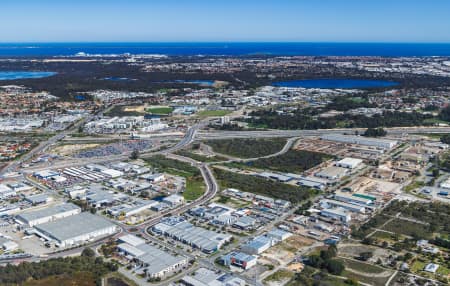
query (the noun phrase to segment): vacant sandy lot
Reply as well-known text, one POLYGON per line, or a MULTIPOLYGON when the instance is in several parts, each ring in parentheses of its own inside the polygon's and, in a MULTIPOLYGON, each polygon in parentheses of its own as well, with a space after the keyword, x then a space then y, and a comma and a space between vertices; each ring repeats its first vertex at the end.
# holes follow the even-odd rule
POLYGON ((61 145, 56 147, 53 151, 57 154, 63 156, 69 156, 80 151, 93 148, 100 146, 100 144, 90 143, 92 144, 75 144, 61 145))

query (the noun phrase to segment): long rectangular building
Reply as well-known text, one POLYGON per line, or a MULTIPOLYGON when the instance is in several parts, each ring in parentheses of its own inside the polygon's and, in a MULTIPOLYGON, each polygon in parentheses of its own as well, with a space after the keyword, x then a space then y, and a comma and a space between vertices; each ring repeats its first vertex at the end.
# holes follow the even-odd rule
POLYGON ((145 241, 132 235, 127 235, 119 239, 119 241, 125 241, 117 246, 119 252, 127 256, 130 256, 138 262, 145 270, 147 277, 152 278, 162 278, 167 275, 169 275, 180 269, 188 263, 187 258, 182 256, 175 256, 156 247, 145 243, 145 241))
POLYGON ((327 134, 329 135, 325 135, 321 136, 321 139, 331 141, 344 143, 362 145, 376 147, 386 149, 390 149, 394 147, 398 142, 394 140, 383 139, 377 138, 373 138, 361 136, 348 135, 334 134, 327 134))
POLYGON ((222 234, 199 227, 197 227, 179 217, 171 217, 165 219, 153 227, 152 230, 156 233, 168 236, 199 249, 206 253, 212 253, 220 249, 223 245, 231 240, 233 236, 226 234, 222 234))
POLYGON ((70 216, 78 214, 82 211, 78 206, 70 203, 65 203, 63 204, 57 205, 36 210, 30 211, 25 212, 16 216, 16 220, 23 224, 26 224, 31 227, 41 224, 53 221, 70 216))
POLYGON ((35 226, 36 232, 38 235, 50 241, 55 241, 56 245, 60 247, 66 247, 84 243, 93 240, 116 233, 118 229, 115 225, 104 218, 87 212, 84 212, 79 214, 70 216, 57 220, 35 226))

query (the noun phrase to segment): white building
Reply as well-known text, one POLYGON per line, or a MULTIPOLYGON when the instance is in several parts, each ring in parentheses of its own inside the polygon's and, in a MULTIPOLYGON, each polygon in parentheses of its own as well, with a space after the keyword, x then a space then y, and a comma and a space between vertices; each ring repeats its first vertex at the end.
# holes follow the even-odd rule
POLYGON ((315 176, 329 180, 336 180, 341 178, 347 174, 348 172, 348 170, 344 168, 332 166, 323 169, 315 174, 315 176))
POLYGON ((183 268, 188 262, 187 258, 182 256, 174 256, 156 247, 145 243, 145 241, 133 235, 127 235, 118 239, 122 242, 117 247, 120 253, 130 258, 130 257, 136 260, 149 278, 162 278, 169 274, 169 275, 183 268))
POLYGON ((437 269, 438 271, 439 266, 438 264, 430 263, 428 264, 424 267, 424 271, 432 273, 436 273, 437 269))
POLYGON ((397 145, 398 141, 392 140, 383 139, 366 137, 360 136, 347 135, 335 134, 329 134, 321 137, 322 140, 326 140, 330 141, 346 143, 351 144, 355 144, 368 146, 381 148, 386 149, 390 149, 397 145))
POLYGON ((362 160, 361 159, 353 158, 348 158, 348 157, 336 162, 335 166, 350 169, 354 169, 359 166, 362 162, 362 160))
POLYGON ((320 211, 320 215, 327 217, 333 218, 342 222, 347 223, 351 221, 351 215, 345 209, 341 208, 332 208, 328 209, 324 209, 320 211))
POLYGON ((162 201, 163 202, 167 204, 172 207, 174 207, 182 204, 183 202, 184 204, 184 197, 180 195, 176 194, 173 194, 169 196, 163 198, 162 201))
POLYGON ((26 224, 31 227, 41 224, 53 221, 60 219, 80 213, 81 209, 77 206, 73 204, 69 203, 62 204, 53 206, 25 212, 16 216, 16 220, 23 224, 26 224))
POLYGON ((292 233, 291 233, 287 231, 282 230, 282 229, 277 228, 272 230, 267 233, 267 236, 276 240, 280 242, 285 240, 292 236, 292 233))
POLYGON ((361 197, 354 194, 349 194, 340 192, 336 192, 334 196, 335 200, 345 202, 362 206, 368 206, 373 204, 373 200, 372 200, 368 198, 361 197))
POLYGON ((118 229, 117 229, 116 225, 101 217, 88 212, 85 212, 70 216, 35 226, 36 234, 49 241, 54 241, 56 245, 63 248, 81 244, 116 233, 118 229))
POLYGON ((16 191, 15 191, 6 185, 4 184, 0 184, 0 199, 4 199, 15 196, 16 195, 16 191))

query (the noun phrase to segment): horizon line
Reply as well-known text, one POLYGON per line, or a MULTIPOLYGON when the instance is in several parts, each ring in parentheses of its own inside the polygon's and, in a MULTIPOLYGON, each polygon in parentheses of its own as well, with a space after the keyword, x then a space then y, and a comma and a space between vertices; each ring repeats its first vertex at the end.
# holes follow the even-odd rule
POLYGON ((10 41, 0 41, 0 45, 9 44, 115 44, 125 43, 136 44, 203 44, 201 43, 210 44, 252 44, 250 43, 259 44, 305 44, 314 44, 318 43, 323 44, 443 44, 445 45, 450 44, 450 41, 446 42, 425 42, 403 41, 228 41, 224 40, 220 41, 197 41, 192 41, 10 41))

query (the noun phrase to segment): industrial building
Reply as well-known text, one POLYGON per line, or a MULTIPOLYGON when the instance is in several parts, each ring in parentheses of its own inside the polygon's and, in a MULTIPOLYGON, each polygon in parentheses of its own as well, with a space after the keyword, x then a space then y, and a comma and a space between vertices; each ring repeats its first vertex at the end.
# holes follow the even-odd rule
POLYGON ((374 201, 373 197, 360 195, 361 194, 350 194, 339 192, 340 193, 335 193, 334 198, 336 200, 362 206, 368 206, 373 205, 373 201, 374 201))
POLYGON ((187 265, 188 261, 186 257, 172 255, 152 245, 146 244, 144 240, 133 235, 126 235, 118 239, 120 243, 116 246, 120 253, 129 258, 137 261, 141 271, 145 272, 148 278, 162 278, 166 275, 171 274, 187 265))
POLYGON ((16 196, 16 191, 9 187, 4 184, 0 184, 0 199, 6 199, 10 197, 16 196))
POLYGON ((257 257, 252 255, 250 255, 240 252, 232 252, 228 254, 221 257, 221 260, 225 266, 236 266, 245 269, 245 270, 250 268, 256 265, 257 261, 257 257))
POLYGON ((267 233, 267 237, 269 237, 279 242, 283 241, 292 236, 292 233, 288 232, 278 228, 274 228, 276 229, 273 229, 267 233))
POLYGON ((106 210, 107 213, 115 217, 124 216, 124 217, 128 217, 134 215, 135 215, 146 210, 150 210, 152 206, 153 206, 159 203, 157 201, 149 200, 135 200, 135 201, 111 207, 106 210))
POLYGON ((271 247, 276 243, 274 239, 273 238, 261 235, 256 237, 252 240, 248 242, 244 245, 241 248, 242 251, 253 255, 260 254, 265 251, 271 247))
POLYGON ((328 167, 316 173, 315 172, 315 176, 329 180, 336 180, 343 177, 348 173, 348 169, 343 168, 334 166, 330 166, 332 167, 328 167))
POLYGON ((232 226, 243 230, 250 230, 255 228, 257 220, 256 219, 249 216, 243 216, 236 219, 238 220, 234 222, 232 226))
POLYGON ((290 181, 291 179, 292 181, 292 177, 271 172, 262 172, 256 175, 258 175, 258 176, 269 179, 276 180, 276 181, 285 183, 290 181))
POLYGON ((51 207, 43 208, 36 210, 25 212, 16 216, 16 220, 21 224, 25 224, 31 227, 41 224, 46 223, 74 215, 79 214, 82 210, 77 206, 70 203, 63 203, 65 204, 56 205, 51 207))
POLYGON ((351 158, 345 158, 341 160, 335 163, 337 164, 334 164, 338 167, 340 167, 350 169, 354 169, 358 167, 363 161, 361 159, 351 158))
POLYGON ((35 226, 35 231, 37 235, 49 241, 54 241, 56 246, 61 247, 67 247, 84 243, 106 236, 111 235, 117 232, 117 228, 114 224, 99 216, 86 212, 77 214, 35 226))
POLYGON ((152 228, 155 233, 165 235, 201 250, 206 253, 212 253, 218 250, 226 243, 231 241, 232 236, 227 234, 222 234, 199 227, 197 227, 186 221, 180 217, 170 217, 164 219, 152 228))
POLYGON ((341 208, 331 208, 329 209, 324 209, 320 211, 320 215, 324 216, 325 217, 333 218, 337 220, 341 221, 345 223, 349 223, 351 220, 351 215, 345 209, 341 208))
POLYGON ((349 211, 359 213, 365 213, 365 207, 363 206, 352 204, 340 201, 327 199, 322 199, 320 202, 321 206, 328 209, 329 208, 336 207, 343 208, 349 211))
POLYGON ((204 268, 200 268, 191 275, 187 275, 183 277, 180 281, 182 285, 191 286, 205 286, 209 285, 220 286, 231 286, 229 285, 238 286, 243 286, 248 284, 240 278, 236 277, 231 274, 225 273, 227 274, 219 273, 215 271, 204 268))
POLYGON ((175 207, 184 203, 184 197, 180 195, 176 194, 173 194, 163 198, 162 201, 164 203, 170 206, 171 207, 175 207))
POLYGON ((355 144, 368 146, 386 149, 390 149, 394 147, 398 142, 394 140, 381 139, 377 138, 372 138, 360 136, 347 135, 335 134, 327 134, 329 135, 324 135, 320 138, 323 140, 352 144, 355 144))

